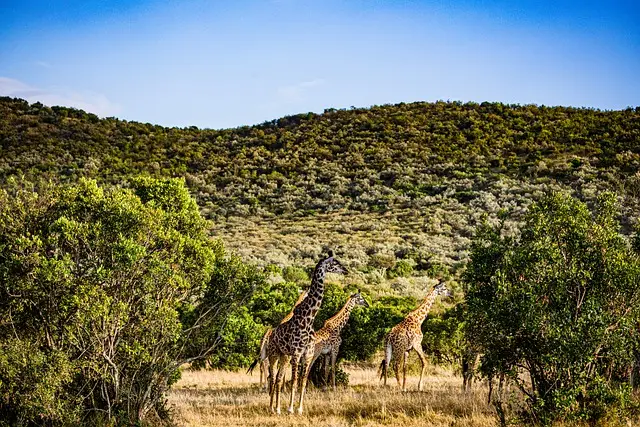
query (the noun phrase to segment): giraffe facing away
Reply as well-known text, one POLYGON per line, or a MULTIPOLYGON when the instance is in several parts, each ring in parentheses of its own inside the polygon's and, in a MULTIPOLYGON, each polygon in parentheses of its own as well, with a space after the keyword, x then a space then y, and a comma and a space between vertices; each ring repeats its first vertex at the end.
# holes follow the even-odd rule
MULTIPOLYGON (((273 332, 273 328, 268 328, 262 338, 260 346, 260 353, 258 357, 249 368, 247 372, 248 373, 252 372, 255 366, 259 363, 260 373, 260 387, 263 387, 263 375, 264 377, 264 389, 267 390, 268 382, 266 376, 268 369, 268 365, 267 348, 270 337, 273 332)), ((302 301, 307 296, 307 291, 303 290, 300 294, 292 309, 282 320, 280 324, 287 322, 293 315, 293 311, 302 301)))
POLYGON ((330 253, 329 256, 320 260, 315 268, 307 296, 294 310, 292 318, 276 327, 271 335, 267 348, 267 353, 269 360, 269 375, 270 407, 272 412, 280 414, 280 397, 285 369, 289 363, 291 364, 292 378, 292 388, 288 412, 293 413, 295 395, 298 384, 298 376, 299 366, 304 366, 300 378, 300 392, 299 403, 297 412, 302 415, 304 396, 313 353, 313 346, 314 338, 313 323, 322 302, 324 291, 324 280, 326 273, 346 274, 347 270, 330 253), (276 376, 274 372, 276 364, 278 368, 276 376))
POLYGON ((368 303, 364 299, 358 289, 358 292, 350 296, 344 306, 333 316, 326 321, 321 329, 315 332, 314 348, 314 352, 311 365, 322 355, 324 356, 324 383, 327 385, 329 360, 331 364, 333 390, 336 391, 335 372, 335 364, 339 349, 342 342, 341 333, 348 321, 352 310, 357 306, 361 306, 368 307, 368 303))
POLYGON ((393 360, 393 366, 398 384, 400 387, 400 365, 402 365, 403 378, 402 381, 402 390, 406 392, 406 373, 408 357, 411 350, 415 350, 419 357, 422 365, 418 390, 422 390, 422 384, 426 366, 426 357, 423 352, 421 344, 423 337, 421 326, 435 300, 438 295, 451 296, 443 281, 440 281, 417 308, 409 313, 404 320, 392 328, 385 338, 384 344, 385 356, 381 364, 382 371, 381 378, 384 378, 384 384, 386 387, 387 377, 387 370, 390 362, 393 360))

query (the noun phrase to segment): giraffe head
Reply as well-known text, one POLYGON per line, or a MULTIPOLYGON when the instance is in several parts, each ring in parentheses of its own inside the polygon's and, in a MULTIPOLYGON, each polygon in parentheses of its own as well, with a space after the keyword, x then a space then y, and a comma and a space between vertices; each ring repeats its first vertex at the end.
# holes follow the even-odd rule
POLYGON ((444 297, 452 297, 452 293, 450 291, 446 286, 445 282, 443 280, 439 280, 441 281, 436 285, 434 289, 435 293, 436 296, 440 295, 444 297))
POLYGON ((365 299, 363 297, 360 292, 360 290, 358 290, 358 292, 350 296, 350 299, 357 305, 365 307, 369 307, 369 305, 365 299))
POLYGON ((329 250, 329 256, 322 261, 324 268, 324 272, 328 273, 347 274, 347 269, 338 261, 333 257, 333 252, 329 250))

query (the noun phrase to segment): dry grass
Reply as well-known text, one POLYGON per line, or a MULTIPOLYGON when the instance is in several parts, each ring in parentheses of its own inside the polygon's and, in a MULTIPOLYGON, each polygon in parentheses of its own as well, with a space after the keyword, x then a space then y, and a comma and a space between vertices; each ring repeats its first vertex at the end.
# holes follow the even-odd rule
MULTIPOLYGON (((461 391, 461 379, 446 371, 439 371, 427 377, 423 392, 417 392, 418 377, 408 378, 409 393, 402 393, 396 388, 394 378, 391 387, 384 388, 379 382, 375 369, 350 367, 346 369, 350 376, 350 386, 334 392, 310 389, 305 400, 305 416, 287 415, 276 416, 269 413, 268 395, 259 389, 257 376, 250 376, 241 372, 211 371, 184 371, 181 379, 169 395, 169 401, 179 425, 198 426, 385 426, 391 425, 414 426, 494 426, 496 422, 493 409, 486 403, 487 391, 483 386, 476 387, 475 391, 467 395, 461 391)), ((284 400, 283 410, 287 410, 288 392, 284 400)))

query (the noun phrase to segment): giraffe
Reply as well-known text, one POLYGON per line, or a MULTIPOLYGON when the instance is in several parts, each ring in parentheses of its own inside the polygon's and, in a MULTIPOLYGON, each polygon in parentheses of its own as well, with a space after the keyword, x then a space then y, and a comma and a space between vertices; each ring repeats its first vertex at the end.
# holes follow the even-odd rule
POLYGON ((327 272, 346 274, 347 270, 330 253, 328 257, 321 259, 315 268, 307 296, 294 310, 292 318, 276 327, 271 335, 267 348, 269 363, 269 376, 270 408, 272 412, 280 414, 280 395, 282 388, 284 373, 287 365, 291 363, 292 379, 292 388, 288 412, 293 413, 295 395, 298 384, 298 369, 301 364, 303 368, 300 378, 300 398, 297 412, 302 415, 304 396, 313 353, 313 345, 314 339, 313 322, 321 305, 324 292, 324 279, 327 272), (276 366, 278 366, 277 376, 273 374, 276 366))
POLYGON ((400 363, 403 371, 402 390, 406 392, 406 372, 408 356, 411 350, 415 350, 420 359, 422 366, 418 390, 422 390, 422 382, 426 367, 426 357, 423 352, 421 344, 423 336, 421 329, 421 325, 425 319, 433 303, 438 295, 450 296, 451 294, 447 289, 444 282, 440 281, 417 308, 408 314, 403 321, 392 328, 385 338, 384 344, 385 356, 381 364, 381 380, 384 376, 384 384, 386 387, 387 375, 387 369, 391 360, 395 361, 393 365, 398 385, 400 385, 400 363))
MULTIPOLYGON (((258 358, 256 358, 249 368, 247 373, 251 373, 257 364, 259 363, 260 373, 260 387, 263 388, 263 376, 266 376, 268 369, 267 346, 272 333, 273 333, 273 328, 268 328, 262 338, 260 346, 260 353, 258 358)), ((303 290, 300 294, 292 309, 282 320, 280 324, 287 322, 293 315, 293 311, 302 301, 307 296, 307 291, 303 290)), ((268 379, 264 378, 264 389, 267 390, 268 383, 268 379)))
POLYGON ((328 377, 328 370, 329 358, 331 363, 333 391, 336 391, 335 372, 335 364, 339 348, 342 342, 341 333, 348 321, 352 310, 357 306, 361 306, 368 307, 368 303, 364 299, 358 289, 358 292, 350 296, 344 306, 333 316, 326 321, 321 329, 315 332, 314 351, 311 366, 322 355, 324 355, 324 382, 327 383, 328 377))

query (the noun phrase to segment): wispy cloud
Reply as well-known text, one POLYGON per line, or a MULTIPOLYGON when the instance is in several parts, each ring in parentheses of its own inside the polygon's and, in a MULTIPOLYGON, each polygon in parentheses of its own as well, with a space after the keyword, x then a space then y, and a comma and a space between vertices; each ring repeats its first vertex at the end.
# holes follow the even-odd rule
POLYGON ((96 114, 103 117, 110 116, 117 114, 121 109, 118 105, 111 102, 102 94, 86 91, 82 92, 60 89, 45 90, 31 86, 19 80, 6 77, 0 77, 0 96, 8 96, 22 98, 30 102, 40 102, 46 105, 53 106, 65 106, 77 108, 96 114))
POLYGON ((34 64, 35 65, 39 67, 45 68, 47 69, 51 69, 52 67, 52 66, 49 62, 43 61, 35 61, 34 64))
POLYGON ((279 101, 290 103, 294 103, 298 102, 303 101, 306 93, 312 89, 325 84, 325 79, 315 79, 308 81, 302 82, 295 84, 281 87, 277 90, 279 101))

